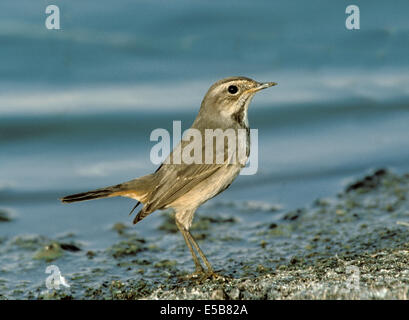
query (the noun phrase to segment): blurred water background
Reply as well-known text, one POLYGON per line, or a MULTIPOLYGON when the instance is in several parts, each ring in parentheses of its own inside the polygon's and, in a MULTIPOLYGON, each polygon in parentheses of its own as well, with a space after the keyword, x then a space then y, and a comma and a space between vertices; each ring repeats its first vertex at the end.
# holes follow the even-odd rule
MULTIPOLYGON (((235 210, 223 205, 234 201, 238 206, 247 201, 269 205, 279 205, 288 210, 307 205, 317 198, 333 196, 355 177, 372 169, 386 166, 400 172, 409 170, 409 1, 355 1, 361 12, 361 30, 350 31, 345 28, 345 8, 351 1, 196 1, 122 0, 113 2, 104 0, 74 1, 2 0, 0 4, 0 208, 12 212, 15 218, 11 223, 0 223, 0 238, 10 239, 22 234, 34 234, 54 237, 65 232, 75 232, 89 250, 107 247, 114 239, 107 235, 109 226, 118 221, 129 222, 128 213, 134 202, 127 199, 110 199, 64 206, 56 200, 61 196, 121 182, 153 171, 157 167, 149 161, 149 152, 154 143, 148 140, 154 128, 172 129, 172 120, 181 120, 184 128, 188 128, 195 117, 205 92, 212 83, 226 76, 243 75, 262 81, 275 81, 280 84, 255 96, 249 112, 250 126, 259 130, 259 170, 255 176, 240 176, 230 188, 211 202, 213 211, 235 210), (61 30, 47 30, 44 25, 47 4, 57 4, 61 11, 61 30)), ((155 214, 134 227, 143 236, 156 237, 159 215, 155 214)), ((22 278, 9 270, 18 263, 4 253, 0 258, 7 273, 3 278, 22 278)), ((42 280, 44 271, 42 266, 29 272, 42 280)), ((254 219, 251 212, 241 216, 242 223, 254 219)), ((258 222, 271 221, 273 216, 261 215, 258 222)), ((216 251, 211 260, 219 264, 216 251)), ((187 249, 183 258, 190 259, 187 249)))

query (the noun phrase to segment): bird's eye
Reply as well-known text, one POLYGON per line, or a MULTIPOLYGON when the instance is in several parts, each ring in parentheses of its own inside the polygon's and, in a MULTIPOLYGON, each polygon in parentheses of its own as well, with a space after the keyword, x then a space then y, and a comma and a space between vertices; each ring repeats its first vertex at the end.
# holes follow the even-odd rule
POLYGON ((238 92, 238 87, 234 85, 230 85, 228 88, 228 92, 232 94, 234 94, 238 92))

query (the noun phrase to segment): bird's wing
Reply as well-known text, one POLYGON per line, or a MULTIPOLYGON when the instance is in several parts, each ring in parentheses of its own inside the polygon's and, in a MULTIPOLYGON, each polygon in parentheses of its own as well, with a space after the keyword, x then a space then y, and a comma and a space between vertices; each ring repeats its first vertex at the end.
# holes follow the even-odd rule
POLYGON ((163 208, 177 199, 189 191, 195 186, 209 177, 226 165, 227 164, 192 164, 190 165, 164 165, 163 167, 165 171, 160 184, 159 184, 149 200, 146 204, 146 210, 150 212, 163 208))
MULTIPOLYGON (((173 159, 170 163, 164 163, 155 174, 156 187, 151 190, 144 206, 134 219, 135 224, 154 211, 159 209, 163 209, 177 199, 185 194, 201 182, 207 179, 221 169, 231 165, 228 158, 228 146, 226 143, 222 149, 217 149, 215 143, 213 146, 213 163, 189 164, 177 164, 173 163, 175 152, 180 148, 184 151, 184 147, 190 142, 182 141, 172 152, 168 159, 173 159), (221 163, 217 163, 218 155, 223 157, 221 163)), ((202 152, 205 156, 206 150, 204 142, 201 146, 202 152)))
POLYGON ((171 163, 162 165, 155 175, 158 177, 158 183, 155 190, 153 190, 151 195, 144 208, 145 211, 150 213, 158 209, 162 209, 189 191, 195 186, 215 173, 223 167, 230 166, 229 161, 228 144, 223 144, 223 148, 217 148, 215 143, 212 144, 213 150, 212 154, 213 159, 210 164, 204 163, 206 151, 206 144, 199 140, 202 157, 202 163, 182 164, 176 164, 171 162, 175 160, 175 153, 185 151, 185 147, 192 142, 182 140, 180 144, 174 149, 169 157, 171 163), (217 161, 220 155, 220 162, 217 161))
POLYGON ((168 205, 186 193, 199 183, 206 179, 222 168, 224 165, 193 164, 188 166, 176 165, 163 165, 161 170, 165 170, 159 184, 157 185, 155 190, 153 190, 149 199, 133 220, 134 225, 135 224, 156 210, 165 208, 168 205))

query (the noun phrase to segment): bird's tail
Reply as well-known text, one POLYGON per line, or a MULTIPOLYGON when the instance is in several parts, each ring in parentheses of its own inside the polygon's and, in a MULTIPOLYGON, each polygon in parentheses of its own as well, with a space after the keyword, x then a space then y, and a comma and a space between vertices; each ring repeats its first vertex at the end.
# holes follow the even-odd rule
POLYGON ((111 197, 120 196, 132 198, 142 202, 144 202, 145 198, 149 191, 152 185, 152 181, 153 175, 148 175, 140 178, 136 179, 120 184, 104 188, 94 190, 86 192, 66 196, 59 199, 64 203, 69 203, 90 200, 111 197))
POLYGON ((67 203, 90 200, 95 199, 110 197, 114 192, 111 187, 107 188, 104 188, 86 192, 74 194, 72 195, 66 196, 60 199, 62 202, 67 203))

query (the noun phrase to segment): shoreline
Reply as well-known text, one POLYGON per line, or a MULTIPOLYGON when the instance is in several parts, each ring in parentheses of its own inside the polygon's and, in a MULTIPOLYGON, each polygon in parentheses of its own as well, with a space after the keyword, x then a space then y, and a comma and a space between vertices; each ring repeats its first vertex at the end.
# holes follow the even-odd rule
MULTIPOLYGON (((33 257, 27 268, 53 263, 58 264, 63 260, 79 261, 84 265, 94 264, 87 269, 64 275, 72 287, 58 290, 45 290, 43 280, 39 281, 26 292, 23 284, 21 289, 8 290, 4 275, 0 276, 0 298, 59 299, 290 299, 409 299, 409 174, 396 175, 383 168, 351 183, 345 190, 332 198, 318 199, 310 205, 296 210, 279 212, 280 208, 269 207, 264 214, 271 214, 276 217, 270 224, 242 225, 241 216, 210 216, 200 213, 195 221, 193 232, 199 241, 205 239, 203 244, 214 252, 221 252, 224 246, 232 247, 231 253, 224 258, 224 270, 219 271, 220 278, 201 282, 182 279, 192 270, 181 238, 171 247, 174 259, 168 259, 159 242, 178 236, 168 213, 161 214, 161 223, 156 227, 164 236, 156 242, 142 237, 126 225, 116 222, 111 231, 117 233, 120 240, 107 249, 99 251, 83 251, 83 245, 68 235, 52 240, 40 236, 31 238, 16 237, 13 245, 33 253, 33 257), (246 228, 250 230, 243 239, 238 228, 246 228), (124 275, 118 277, 118 272, 124 275)), ((249 214, 255 211, 254 206, 244 209, 249 214)), ((220 255, 215 267, 217 271, 222 262, 220 255)))

